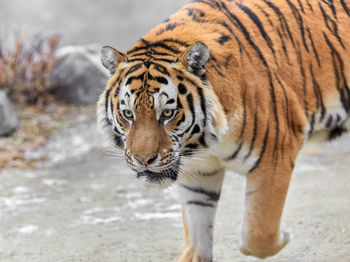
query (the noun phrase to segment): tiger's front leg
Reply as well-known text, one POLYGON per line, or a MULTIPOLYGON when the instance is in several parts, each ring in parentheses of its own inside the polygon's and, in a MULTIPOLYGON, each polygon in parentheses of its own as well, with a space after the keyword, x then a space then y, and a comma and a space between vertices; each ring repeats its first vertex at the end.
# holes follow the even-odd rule
POLYGON ((185 248, 181 257, 177 262, 211 262, 212 258, 214 221, 218 201, 220 196, 221 188, 224 176, 224 170, 222 169, 216 172, 201 176, 200 179, 180 180, 178 187, 180 198, 182 202, 182 208, 185 236, 185 248))
POLYGON ((290 234, 280 230, 280 221, 289 185, 293 167, 289 164, 281 164, 274 167, 270 167, 262 166, 251 173, 247 175, 244 222, 242 235, 243 239, 241 249, 242 254, 263 258, 277 254, 290 240, 290 234))

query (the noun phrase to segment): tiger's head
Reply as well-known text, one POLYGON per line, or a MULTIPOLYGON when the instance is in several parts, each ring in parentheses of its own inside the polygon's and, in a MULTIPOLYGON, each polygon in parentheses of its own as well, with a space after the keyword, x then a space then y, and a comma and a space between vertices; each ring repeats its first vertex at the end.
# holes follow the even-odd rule
POLYGON ((128 164, 137 174, 138 179, 144 179, 146 183, 163 187, 167 186, 176 181, 179 173, 185 168, 188 157, 197 152, 213 148, 220 138, 226 125, 224 113, 216 96, 212 90, 207 80, 205 66, 211 56, 206 45, 200 41, 188 46, 181 52, 169 43, 145 43, 135 47, 124 55, 111 47, 103 47, 101 57, 102 63, 110 72, 111 76, 106 89, 99 99, 97 113, 100 130, 108 134, 111 141, 115 147, 121 149, 128 164))

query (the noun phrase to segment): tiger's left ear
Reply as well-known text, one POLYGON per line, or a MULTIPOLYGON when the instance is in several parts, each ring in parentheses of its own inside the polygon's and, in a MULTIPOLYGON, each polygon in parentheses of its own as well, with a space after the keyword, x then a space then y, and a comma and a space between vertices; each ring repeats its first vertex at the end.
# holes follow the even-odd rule
POLYGON ((109 46, 104 46, 101 50, 101 61, 104 66, 105 67, 109 70, 111 75, 113 75, 118 64, 122 62, 126 61, 126 56, 113 48, 109 46))
POLYGON ((200 42, 197 42, 192 45, 181 55, 180 60, 188 69, 190 72, 198 76, 202 76, 205 72, 205 66, 208 61, 210 57, 210 53, 208 48, 204 43, 200 42))

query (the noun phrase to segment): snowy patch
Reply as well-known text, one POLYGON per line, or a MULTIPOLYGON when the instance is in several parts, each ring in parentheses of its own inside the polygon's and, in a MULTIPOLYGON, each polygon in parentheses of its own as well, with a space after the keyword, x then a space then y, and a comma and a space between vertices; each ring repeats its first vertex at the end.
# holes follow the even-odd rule
POLYGON ((143 220, 160 219, 169 219, 167 218, 174 219, 174 218, 176 219, 180 217, 181 217, 181 213, 178 212, 174 213, 141 213, 135 212, 137 213, 134 213, 135 218, 139 220, 143 220))
POLYGON ((13 189, 13 193, 17 195, 27 193, 31 191, 31 189, 27 187, 21 186, 17 186, 19 187, 16 187, 13 189))
POLYGON ((134 209, 145 206, 150 205, 154 203, 154 200, 148 199, 138 199, 134 201, 132 201, 127 203, 126 206, 127 207, 134 209))
POLYGON ((111 217, 105 218, 100 218, 87 215, 83 215, 77 220, 73 223, 73 227, 74 226, 85 224, 96 225, 102 224, 106 224, 113 223, 113 222, 121 220, 122 219, 118 216, 111 217))
POLYGON ((67 183, 68 182, 56 179, 43 179, 42 182, 44 185, 50 186, 63 185, 67 183))
POLYGON ((19 228, 18 231, 19 233, 26 234, 31 234, 38 230, 38 226, 37 225, 33 225, 29 224, 31 225, 26 225, 19 228))

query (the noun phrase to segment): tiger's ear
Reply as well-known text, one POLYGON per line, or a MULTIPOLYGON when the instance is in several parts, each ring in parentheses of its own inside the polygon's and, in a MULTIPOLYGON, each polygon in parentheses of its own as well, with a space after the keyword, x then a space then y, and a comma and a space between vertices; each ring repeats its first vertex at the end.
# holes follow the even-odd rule
POLYGON ((210 53, 208 48, 204 43, 200 42, 197 42, 192 45, 181 55, 180 60, 189 70, 189 71, 198 76, 202 76, 205 72, 205 66, 208 61, 210 57, 210 53))
POLYGON ((110 72, 111 75, 113 75, 117 66, 120 62, 126 61, 126 56, 113 48, 109 46, 104 46, 101 50, 101 61, 105 68, 107 68, 110 72))

